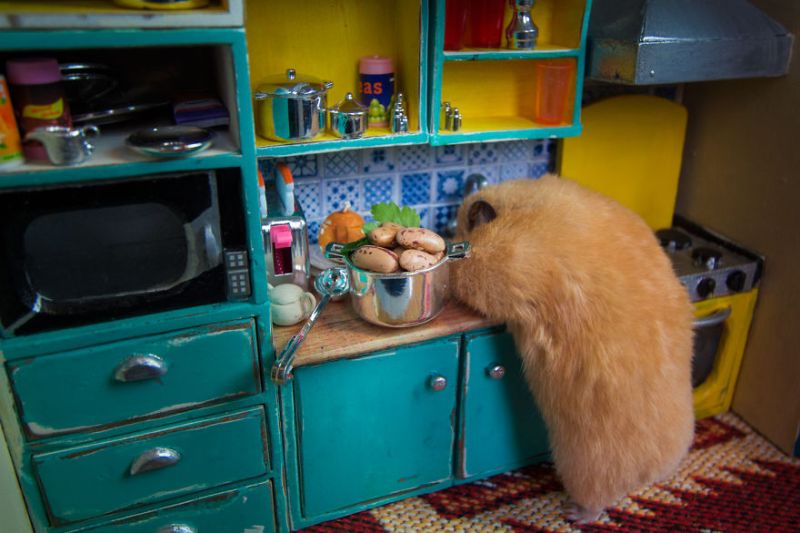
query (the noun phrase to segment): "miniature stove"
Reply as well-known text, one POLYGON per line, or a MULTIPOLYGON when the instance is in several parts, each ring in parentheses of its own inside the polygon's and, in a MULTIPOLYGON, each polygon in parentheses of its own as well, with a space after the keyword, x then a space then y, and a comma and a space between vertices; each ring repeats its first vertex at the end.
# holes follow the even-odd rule
POLYGON ((757 286, 761 274, 763 259, 756 254, 747 250, 727 239, 676 216, 674 227, 656 231, 656 235, 671 260, 676 273, 688 291, 692 302, 748 291, 757 286))

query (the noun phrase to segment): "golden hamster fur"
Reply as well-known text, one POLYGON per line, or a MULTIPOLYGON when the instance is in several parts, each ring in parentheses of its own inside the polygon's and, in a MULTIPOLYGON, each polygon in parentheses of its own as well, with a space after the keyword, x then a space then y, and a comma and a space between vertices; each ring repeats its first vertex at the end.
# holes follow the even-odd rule
POLYGON ((453 264, 453 287, 458 298, 491 319, 506 322, 521 355, 525 376, 548 428, 556 470, 575 505, 570 518, 581 521, 592 519, 629 492, 672 475, 689 449, 694 429, 691 377, 693 311, 687 294, 652 231, 639 216, 611 199, 553 175, 536 180, 516 180, 485 188, 467 198, 458 213, 458 237, 471 241, 471 259, 453 264))

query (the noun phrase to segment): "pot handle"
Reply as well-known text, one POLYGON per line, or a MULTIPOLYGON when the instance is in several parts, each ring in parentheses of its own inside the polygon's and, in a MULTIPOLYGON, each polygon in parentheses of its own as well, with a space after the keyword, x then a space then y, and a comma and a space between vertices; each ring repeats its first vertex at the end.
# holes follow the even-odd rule
POLYGON ((446 256, 451 260, 457 260, 464 259, 469 257, 471 252, 471 244, 467 241, 462 241, 455 243, 448 243, 446 251, 446 256))
POLYGON ((332 242, 326 246, 325 251, 325 257, 329 259, 338 260, 344 260, 344 255, 341 251, 344 249, 344 245, 340 243, 332 242))

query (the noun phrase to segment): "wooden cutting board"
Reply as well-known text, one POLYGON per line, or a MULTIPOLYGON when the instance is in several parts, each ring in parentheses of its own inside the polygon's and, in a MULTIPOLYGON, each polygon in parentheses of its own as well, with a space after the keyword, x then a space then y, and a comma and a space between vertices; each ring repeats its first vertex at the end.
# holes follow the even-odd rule
POLYGON ((578 137, 564 139, 560 151, 559 174, 612 197, 641 215, 652 229, 671 227, 682 157, 687 117, 687 111, 683 106, 662 98, 645 95, 625 95, 606 99, 587 106, 582 110, 583 134, 578 137))

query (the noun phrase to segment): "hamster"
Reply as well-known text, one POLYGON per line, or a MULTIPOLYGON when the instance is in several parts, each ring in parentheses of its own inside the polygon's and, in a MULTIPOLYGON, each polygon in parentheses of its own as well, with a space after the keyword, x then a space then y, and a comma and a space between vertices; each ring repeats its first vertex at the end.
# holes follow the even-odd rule
POLYGON ((488 187, 466 198, 458 213, 458 239, 470 241, 473 255, 467 260, 452 264, 452 283, 456 297, 487 317, 507 324, 522 360, 523 373, 546 423, 556 470, 573 503, 569 518, 578 522, 594 521, 603 510, 635 489, 670 477, 686 454, 693 439, 694 423, 691 377, 693 342, 693 311, 686 289, 681 285, 650 227, 637 215, 612 199, 550 174, 538 180, 521 179, 488 187))

